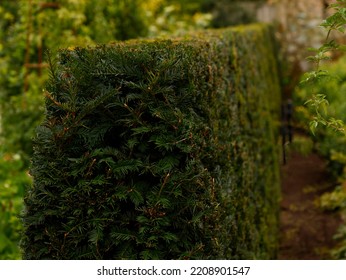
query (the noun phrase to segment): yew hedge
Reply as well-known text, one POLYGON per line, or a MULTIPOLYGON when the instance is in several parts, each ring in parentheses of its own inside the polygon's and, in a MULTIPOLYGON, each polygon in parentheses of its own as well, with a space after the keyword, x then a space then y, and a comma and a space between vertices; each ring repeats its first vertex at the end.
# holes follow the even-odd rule
POLYGON ((25 197, 25 210, 22 216, 25 230, 21 243, 25 259, 264 259, 275 258, 277 246, 278 206, 279 194, 278 123, 280 96, 275 44, 270 26, 252 25, 227 29, 207 31, 183 38, 167 40, 138 40, 93 47, 62 50, 56 63, 51 62, 51 77, 46 89, 46 117, 35 136, 31 172, 34 180, 25 197))

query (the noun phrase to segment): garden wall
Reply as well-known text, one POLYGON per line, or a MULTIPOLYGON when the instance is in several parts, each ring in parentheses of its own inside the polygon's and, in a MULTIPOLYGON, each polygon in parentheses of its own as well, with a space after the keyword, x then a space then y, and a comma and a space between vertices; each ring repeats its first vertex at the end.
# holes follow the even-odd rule
POLYGON ((62 50, 56 63, 51 61, 51 77, 46 89, 46 116, 35 137, 31 173, 34 180, 25 197, 25 209, 23 217, 25 231, 21 243, 25 259, 275 259, 277 244, 278 207, 279 193, 278 124, 280 101, 280 90, 277 70, 276 51, 271 28, 265 25, 252 25, 220 30, 212 30, 178 39, 124 42, 103 46, 62 50))

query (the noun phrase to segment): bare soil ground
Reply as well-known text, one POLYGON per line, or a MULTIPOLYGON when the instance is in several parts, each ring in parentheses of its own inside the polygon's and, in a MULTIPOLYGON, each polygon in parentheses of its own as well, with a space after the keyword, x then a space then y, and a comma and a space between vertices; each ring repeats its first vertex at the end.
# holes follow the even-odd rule
POLYGON ((331 259, 330 250, 337 244, 333 238, 341 221, 338 213, 322 211, 318 206, 318 199, 324 193, 333 189, 333 182, 326 169, 326 164, 324 160, 315 154, 304 156, 294 152, 290 156, 286 165, 282 166, 282 192, 281 211, 280 218, 281 222, 280 231, 280 242, 279 259, 288 260, 308 260, 331 259))

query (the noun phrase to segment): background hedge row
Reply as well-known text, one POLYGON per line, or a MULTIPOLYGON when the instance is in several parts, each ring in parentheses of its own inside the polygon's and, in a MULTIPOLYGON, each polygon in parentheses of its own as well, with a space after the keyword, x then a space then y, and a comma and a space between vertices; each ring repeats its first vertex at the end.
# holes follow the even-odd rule
POLYGON ((51 61, 51 77, 46 89, 46 115, 44 123, 37 129, 31 171, 35 183, 27 191, 23 216, 25 231, 21 244, 26 259, 259 259, 276 258, 279 187, 278 149, 277 145, 280 92, 275 55, 275 46, 270 28, 262 25, 208 31, 181 39, 144 41, 131 41, 103 46, 62 50, 57 61, 51 61))

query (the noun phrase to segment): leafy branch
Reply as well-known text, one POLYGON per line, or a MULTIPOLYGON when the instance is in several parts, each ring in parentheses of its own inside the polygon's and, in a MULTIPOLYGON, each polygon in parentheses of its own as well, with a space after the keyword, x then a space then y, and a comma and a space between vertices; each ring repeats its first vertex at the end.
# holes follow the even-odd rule
MULTIPOLYGON (((326 70, 321 69, 321 62, 331 59, 331 53, 338 50, 341 51, 346 51, 346 45, 339 44, 334 40, 330 39, 331 32, 334 31, 345 33, 346 17, 346 0, 337 0, 337 2, 329 5, 329 8, 334 9, 334 13, 325 19, 320 26, 327 30, 327 34, 322 46, 318 48, 311 48, 308 50, 315 52, 315 55, 307 57, 307 60, 315 64, 315 69, 305 74, 305 75, 301 83, 310 83, 314 85, 318 85, 321 83, 334 77, 326 70)), ((312 97, 304 103, 315 113, 313 119, 310 123, 310 128, 313 134, 319 124, 329 127, 337 131, 345 133, 345 126, 342 120, 339 120, 328 116, 327 109, 329 104, 326 95, 313 92, 312 97)))

